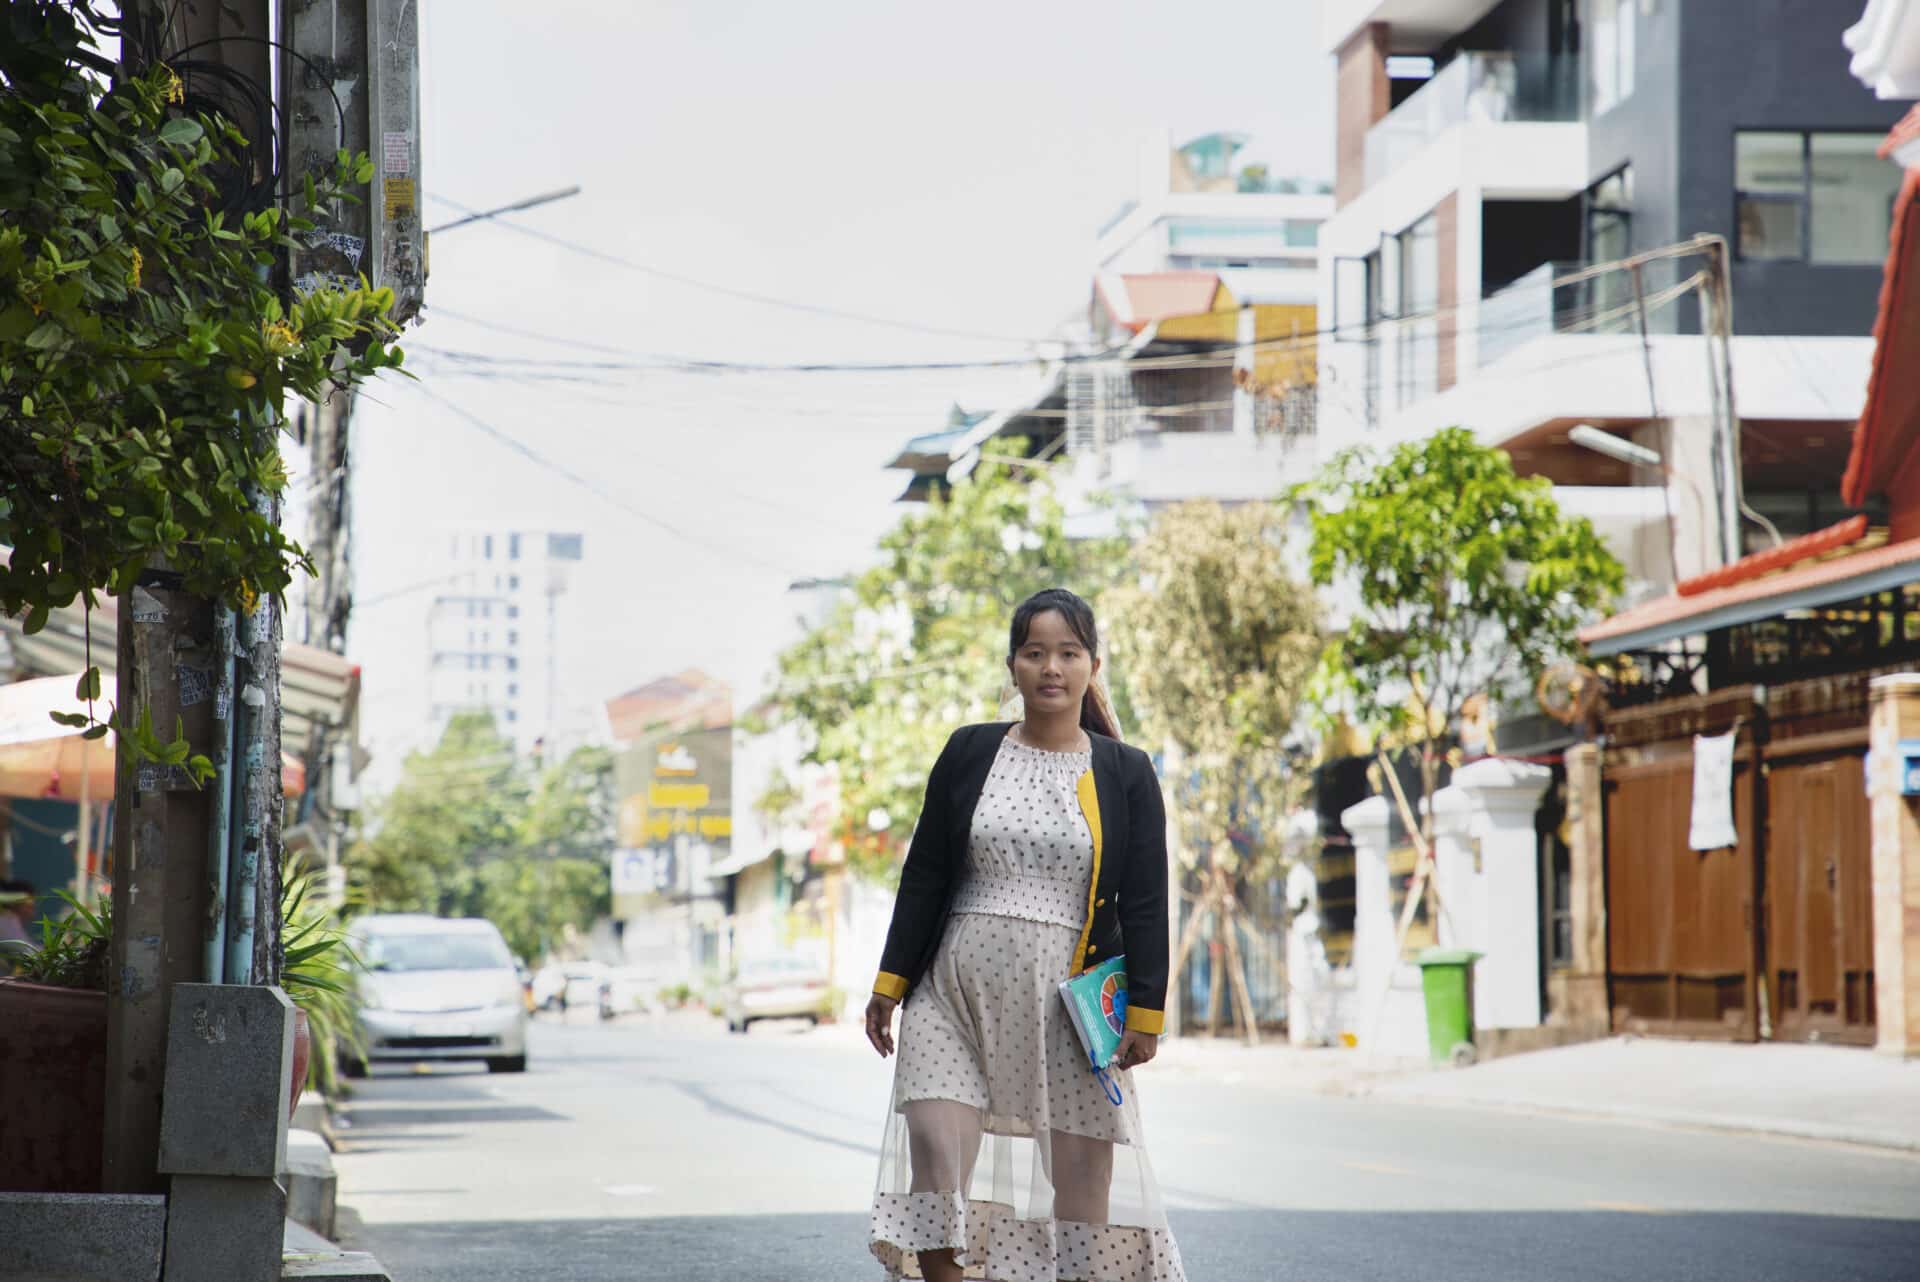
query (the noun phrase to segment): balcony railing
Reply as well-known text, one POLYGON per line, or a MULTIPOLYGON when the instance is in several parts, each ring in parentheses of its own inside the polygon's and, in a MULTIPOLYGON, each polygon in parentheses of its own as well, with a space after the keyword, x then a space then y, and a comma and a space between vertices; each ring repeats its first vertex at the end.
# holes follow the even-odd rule
POLYGON ((1365 180, 1369 187, 1408 163, 1422 148, 1448 130, 1464 123, 1565 122, 1581 120, 1580 68, 1577 59, 1566 56, 1476 52, 1459 55, 1368 131, 1365 149, 1365 180))
POLYGON ((1533 340, 1549 334, 1616 334, 1640 332, 1644 301, 1644 323, 1649 334, 1676 333, 1678 317, 1673 296, 1685 274, 1683 260, 1657 260, 1641 265, 1638 298, 1632 273, 1623 268, 1591 273, 1583 262, 1549 262, 1486 296, 1480 304, 1478 322, 1478 366, 1485 367, 1533 340))

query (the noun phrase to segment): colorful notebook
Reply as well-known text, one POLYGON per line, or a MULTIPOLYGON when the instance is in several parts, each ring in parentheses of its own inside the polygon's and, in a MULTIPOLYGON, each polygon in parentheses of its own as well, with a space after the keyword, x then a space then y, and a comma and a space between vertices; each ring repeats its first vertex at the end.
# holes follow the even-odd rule
POLYGON ((1090 1064, 1113 1104, 1121 1103, 1119 1088, 1105 1072, 1112 1062, 1124 1035, 1127 1004, 1127 979, 1124 956, 1118 956, 1060 983, 1059 988, 1073 1024, 1088 1055, 1090 1064))

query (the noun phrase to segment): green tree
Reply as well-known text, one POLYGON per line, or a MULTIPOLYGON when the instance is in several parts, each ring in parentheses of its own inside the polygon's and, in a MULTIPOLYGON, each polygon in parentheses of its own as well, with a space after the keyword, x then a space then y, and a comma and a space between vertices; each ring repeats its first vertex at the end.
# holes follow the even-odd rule
POLYGON ((498 732, 489 713, 456 714, 432 749, 409 756, 396 788, 373 808, 367 830, 345 858, 352 898, 368 911, 487 917, 499 927, 515 954, 532 961, 548 953, 569 928, 583 930, 609 908, 608 858, 614 845, 613 762, 607 750, 587 746, 544 768, 532 768, 515 757, 511 742, 498 732))
MULTIPOLYGON (((1624 570, 1587 519, 1562 513, 1545 478, 1518 478, 1506 452, 1478 444, 1469 430, 1455 427, 1381 454, 1355 449, 1335 457, 1316 484, 1303 492, 1312 525, 1311 574, 1317 585, 1350 587, 1358 602, 1344 632, 1323 658, 1319 699, 1328 711, 1350 708, 1370 732, 1419 746, 1424 793, 1432 795, 1437 773, 1436 744, 1476 693, 1494 700, 1535 679, 1549 662, 1576 651, 1579 625, 1610 604, 1624 584, 1624 570)), ((1430 816, 1421 819, 1423 845, 1431 837, 1430 816)))
POLYGON ((838 767, 842 794, 837 836, 857 872, 885 881, 895 876, 918 813, 926 775, 952 728, 994 716, 1005 675, 1006 632, 1014 606, 1035 590, 1065 585, 1092 599, 1113 582, 1125 560, 1125 544, 1117 540, 1069 541, 1064 531, 1062 510, 1047 479, 988 459, 972 475, 903 519, 881 542, 881 562, 859 577, 827 622, 780 655, 776 683, 757 718, 764 729, 793 724, 802 728, 808 761, 838 767))
MULTIPOLYGON (((245 609, 286 587, 307 556, 275 523, 273 502, 287 483, 278 443, 288 397, 312 399, 400 364, 389 292, 354 283, 297 291, 281 284, 287 254, 321 231, 313 212, 353 196, 371 178, 371 161, 342 152, 304 185, 294 215, 281 211, 272 192, 235 198, 234 177, 251 172, 250 143, 223 117, 183 114, 181 80, 162 64, 107 82, 95 35, 96 6, 31 0, 11 6, 0 42, 0 450, 0 542, 13 550, 0 572, 0 610, 23 614, 27 633, 43 627, 50 610, 102 592, 125 593, 149 562, 160 556, 188 590, 245 609)), ((122 725, 121 743, 132 751, 156 756, 161 747, 150 724, 122 725)), ((164 759, 186 765, 186 741, 177 735, 164 759)), ((97 668, 80 683, 81 698, 98 698, 97 668)))
MULTIPOLYGON (((1257 1035, 1235 931, 1246 883, 1272 875, 1280 850, 1280 834, 1300 791, 1285 746, 1323 644, 1312 589, 1289 576, 1281 562, 1286 515, 1274 505, 1252 504, 1231 508, 1204 501, 1174 506, 1158 514, 1136 551, 1139 581, 1108 593, 1102 603, 1117 660, 1126 666, 1145 741, 1172 748, 1169 773, 1170 811, 1184 832, 1182 853, 1197 884, 1197 904, 1176 949, 1176 975, 1204 925, 1210 923, 1227 957, 1237 1016, 1249 1040, 1257 1035)), ((1223 988, 1216 967, 1207 1024, 1214 1025, 1223 988)))
POLYGON ((516 850, 511 857, 487 862, 480 867, 476 912, 496 923, 517 955, 534 961, 550 952, 569 928, 584 929, 611 909, 609 859, 616 842, 612 754, 603 748, 588 746, 537 772, 516 826, 516 850))
POLYGON ((520 848, 529 790, 510 741, 500 734, 485 711, 456 714, 431 750, 409 754, 396 787, 371 809, 367 830, 345 859, 350 888, 370 911, 462 915, 476 906, 479 867, 492 860, 512 857, 520 848))

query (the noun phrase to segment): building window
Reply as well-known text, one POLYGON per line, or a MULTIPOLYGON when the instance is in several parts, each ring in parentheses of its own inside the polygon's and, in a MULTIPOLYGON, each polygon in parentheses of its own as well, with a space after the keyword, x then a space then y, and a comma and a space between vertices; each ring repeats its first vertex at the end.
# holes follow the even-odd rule
POLYGON ((508 559, 516 561, 521 558, 521 535, 517 532, 508 534, 508 559))
MULTIPOLYGON (((1589 264, 1612 263, 1628 257, 1632 253, 1631 214, 1633 195, 1633 174, 1630 166, 1616 171, 1593 186, 1584 195, 1585 227, 1585 257, 1589 264)), ((1611 270, 1575 287, 1588 296, 1584 301, 1598 312, 1609 312, 1633 303, 1633 278, 1629 272, 1611 270)))
POLYGON ((509 698, 517 698, 519 691, 517 683, 509 682, 506 688, 506 693, 509 698))
POLYGON ((519 609, 517 605, 509 604, 507 608, 507 617, 510 619, 517 619, 519 615, 519 609))
POLYGON ((517 671, 518 667, 518 661, 516 657, 512 656, 507 656, 506 665, 508 671, 517 671))
POLYGON ((506 635, 506 643, 510 646, 516 646, 518 643, 518 634, 516 630, 509 630, 506 635))
POLYGON ((517 722, 517 711, 511 708, 507 708, 505 715, 507 722, 517 722))
POLYGON ((1602 115, 1631 96, 1634 90, 1636 45, 1635 15, 1639 0, 1592 0, 1589 51, 1590 90, 1593 116, 1602 115))
POLYGON ((518 591, 520 586, 520 581, 518 575, 513 575, 508 577, 508 588, 512 591, 518 591))
POLYGON ((483 535, 483 559, 490 560, 493 558, 493 539, 491 534, 483 535))
POLYGON ((1436 218, 1430 214, 1394 237, 1398 293, 1397 314, 1400 318, 1397 365, 1399 405, 1406 406, 1438 391, 1438 320, 1440 265, 1436 218))
POLYGON ((1824 133, 1743 130, 1736 135, 1736 220, 1739 257, 1752 261, 1799 261, 1829 265, 1871 265, 1883 262, 1888 251, 1893 205, 1902 177, 1899 167, 1879 159, 1876 152, 1881 136, 1876 133, 1824 133))

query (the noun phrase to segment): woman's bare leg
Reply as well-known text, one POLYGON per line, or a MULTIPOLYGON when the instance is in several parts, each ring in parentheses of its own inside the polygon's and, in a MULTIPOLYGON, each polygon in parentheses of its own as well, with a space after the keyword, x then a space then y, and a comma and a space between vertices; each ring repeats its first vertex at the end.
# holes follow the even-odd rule
POLYGON ((1048 1175, 1054 1189, 1054 1215, 1056 1219, 1103 1225, 1108 1221, 1113 1165, 1113 1142, 1054 1130, 1049 1132, 1051 1159, 1048 1175))
MULTIPOLYGON (((910 1101, 901 1107, 908 1126, 912 1192, 965 1193, 971 1182, 972 1170, 982 1142, 983 1124, 980 1110, 961 1102, 941 1100, 910 1101)), ((916 1253, 926 1282, 962 1282, 963 1272, 951 1248, 916 1253)))

